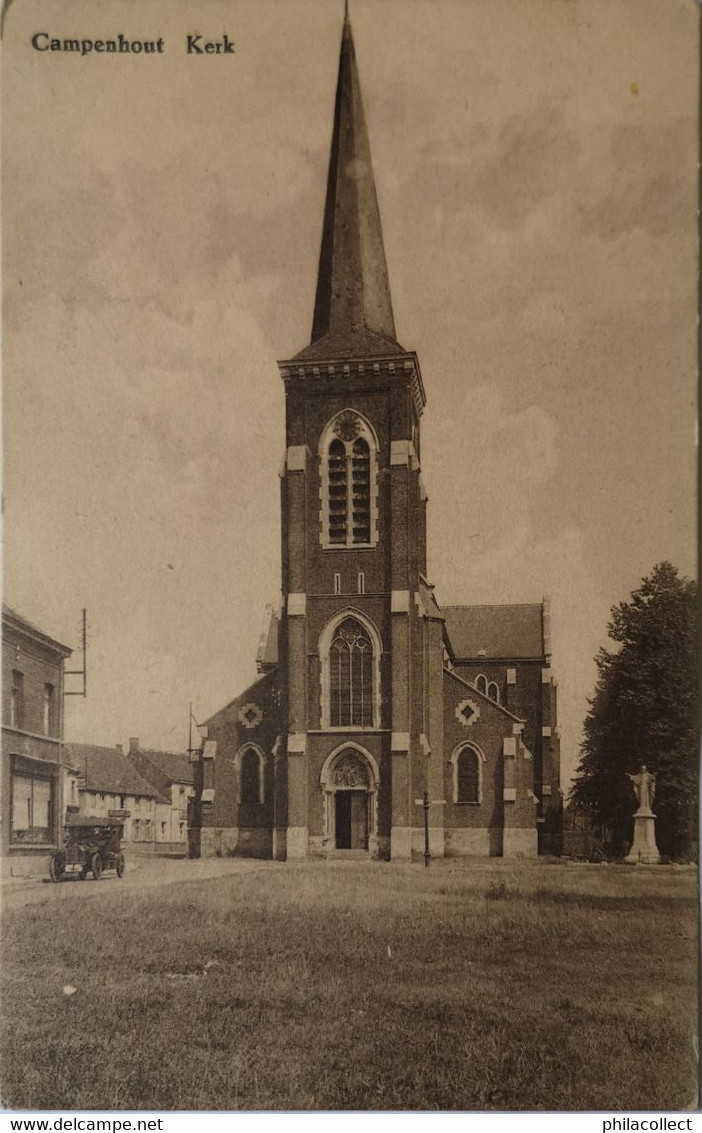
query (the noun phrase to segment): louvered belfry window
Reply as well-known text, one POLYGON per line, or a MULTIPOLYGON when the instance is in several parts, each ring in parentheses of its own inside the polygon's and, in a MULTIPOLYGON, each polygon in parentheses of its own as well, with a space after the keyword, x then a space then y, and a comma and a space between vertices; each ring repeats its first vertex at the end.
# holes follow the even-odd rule
POLYGON ((354 442, 352 454, 352 501, 353 543, 370 543, 370 453, 368 444, 365 439, 359 438, 354 442))
POLYGON ((348 516, 348 482, 346 449, 344 443, 337 438, 330 444, 328 457, 329 465, 329 543, 346 545, 347 540, 348 516))
POLYGON ((364 427, 359 417, 351 411, 344 411, 336 420, 333 427, 334 437, 327 450, 328 540, 330 545, 341 546, 367 545, 371 543, 371 490, 372 484, 371 469, 372 449, 367 439, 360 435, 364 427))
POLYGON ((332 640, 330 652, 330 722, 332 727, 348 726, 357 727, 371 727, 373 723, 373 649, 370 637, 363 625, 353 618, 346 618, 338 627, 332 640))

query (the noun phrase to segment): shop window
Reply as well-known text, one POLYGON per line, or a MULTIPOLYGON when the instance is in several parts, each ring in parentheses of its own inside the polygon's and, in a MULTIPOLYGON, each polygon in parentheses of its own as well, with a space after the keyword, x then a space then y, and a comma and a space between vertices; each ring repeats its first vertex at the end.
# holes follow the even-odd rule
POLYGON ((27 773, 14 772, 12 778, 12 807, 10 840, 12 844, 33 844, 54 843, 54 781, 44 776, 27 773))

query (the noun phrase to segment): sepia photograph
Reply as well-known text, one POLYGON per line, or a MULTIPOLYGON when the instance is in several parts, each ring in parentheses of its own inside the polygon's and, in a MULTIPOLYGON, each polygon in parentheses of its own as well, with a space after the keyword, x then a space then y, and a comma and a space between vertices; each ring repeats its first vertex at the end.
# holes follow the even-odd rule
POLYGON ((2 21, 3 448, 2 769, 0 797, 0 1105, 8 1112, 252 1112, 693 1113, 698 1105, 699 813, 697 450, 699 15, 695 0, 141 0, 5 0, 2 21))

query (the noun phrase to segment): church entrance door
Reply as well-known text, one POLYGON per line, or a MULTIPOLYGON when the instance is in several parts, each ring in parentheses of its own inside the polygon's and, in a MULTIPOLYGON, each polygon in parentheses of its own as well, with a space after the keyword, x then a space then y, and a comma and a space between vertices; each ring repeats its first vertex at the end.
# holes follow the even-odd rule
POLYGON ((364 850, 368 849, 368 795, 365 790, 336 790, 335 797, 335 815, 336 849, 364 850))

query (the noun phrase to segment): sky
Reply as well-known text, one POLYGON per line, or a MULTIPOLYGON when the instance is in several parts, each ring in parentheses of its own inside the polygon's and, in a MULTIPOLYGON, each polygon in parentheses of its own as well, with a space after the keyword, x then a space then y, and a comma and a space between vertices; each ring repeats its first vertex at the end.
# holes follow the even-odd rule
MULTIPOLYGON (((252 682, 264 608, 280 595, 279 471, 284 450, 284 392, 275 362, 301 350, 310 336, 343 8, 341 0, 63 0, 13 0, 5 18, 3 71, 4 599, 56 638, 79 648, 82 607, 88 608, 88 696, 67 698, 66 739, 112 745, 137 735, 144 745, 182 751, 188 742, 189 703, 202 721, 252 682), (162 56, 37 53, 29 41, 37 30, 59 37, 165 39, 162 56), (222 37, 235 41, 235 55, 188 57, 185 36, 222 37)), ((690 0, 351 0, 350 8, 383 228, 398 341, 419 355, 428 401, 422 424, 422 468, 429 495, 429 574, 443 604, 551 600, 565 785, 578 761, 581 726, 596 679, 594 655, 606 643, 609 612, 663 558, 689 576, 696 572, 697 5, 690 0)))

